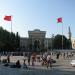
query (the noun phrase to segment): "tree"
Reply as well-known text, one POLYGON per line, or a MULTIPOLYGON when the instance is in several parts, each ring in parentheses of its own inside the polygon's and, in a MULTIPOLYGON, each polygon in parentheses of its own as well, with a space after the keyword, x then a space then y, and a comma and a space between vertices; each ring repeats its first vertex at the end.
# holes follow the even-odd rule
MULTIPOLYGON (((62 49, 62 35, 56 35, 54 39, 54 48, 57 49, 62 49)), ((68 39, 63 35, 63 49, 69 49, 70 47, 69 48, 70 44, 70 43, 68 39)))
POLYGON ((12 31, 11 33, 6 30, 4 30, 1 26, 0 29, 0 51, 13 51, 17 49, 18 47, 19 49, 20 43, 20 35, 19 37, 18 33, 17 31, 16 36, 12 31))

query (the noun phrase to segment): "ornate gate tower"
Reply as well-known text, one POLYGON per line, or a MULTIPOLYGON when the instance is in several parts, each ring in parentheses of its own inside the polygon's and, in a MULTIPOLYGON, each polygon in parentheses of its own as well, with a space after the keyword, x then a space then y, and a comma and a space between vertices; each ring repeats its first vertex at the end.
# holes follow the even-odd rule
POLYGON ((29 39, 29 48, 33 50, 31 51, 38 51, 44 48, 45 42, 45 37, 46 31, 41 31, 38 29, 36 29, 32 31, 28 31, 29 39))

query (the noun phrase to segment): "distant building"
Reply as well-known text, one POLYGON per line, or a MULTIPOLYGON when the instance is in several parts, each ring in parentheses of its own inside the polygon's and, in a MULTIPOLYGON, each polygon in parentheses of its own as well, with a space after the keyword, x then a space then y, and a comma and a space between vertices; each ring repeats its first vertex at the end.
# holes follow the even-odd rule
POLYGON ((72 35, 71 30, 69 25, 68 30, 68 39, 70 43, 70 49, 72 49, 72 40, 71 42, 72 38, 71 40, 72 35))
POLYGON ((48 50, 51 49, 51 38, 46 38, 46 31, 42 31, 38 29, 36 29, 32 31, 28 31, 28 38, 20 38, 20 46, 22 51, 35 51, 38 50, 36 51, 46 49, 48 50))
POLYGON ((75 38, 72 38, 72 49, 75 49, 75 38))
POLYGON ((68 32, 68 39, 71 40, 72 35, 71 30, 69 25, 68 32))
POLYGON ((68 30, 68 38, 71 43, 70 48, 75 49, 75 38, 72 38, 72 35, 71 30, 69 25, 68 30))

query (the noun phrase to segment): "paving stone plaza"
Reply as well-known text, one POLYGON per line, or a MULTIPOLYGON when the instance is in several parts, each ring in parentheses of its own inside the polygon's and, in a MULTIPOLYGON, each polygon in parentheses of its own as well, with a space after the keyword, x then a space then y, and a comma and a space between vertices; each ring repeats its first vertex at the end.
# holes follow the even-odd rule
MULTIPOLYGON (((57 58, 56 60, 56 56, 54 55, 50 56, 57 61, 56 62, 55 64, 54 62, 52 69, 50 68, 45 67, 47 66, 43 66, 42 67, 41 62, 37 62, 36 60, 35 65, 36 66, 29 65, 31 66, 28 66, 29 68, 28 69, 24 68, 11 68, 8 66, 9 67, 3 66, 3 63, 0 63, 0 75, 51 75, 49 74, 54 75, 74 75, 75 73, 75 67, 72 67, 70 63, 71 61, 71 60, 75 58, 75 54, 72 58, 68 59, 66 58, 65 60, 61 55, 58 60, 57 58)), ((26 59, 28 58, 27 57, 21 56, 10 56, 10 62, 11 62, 15 63, 17 60, 20 60, 21 66, 23 64, 23 60, 26 59)), ((1 56, 1 60, 6 59, 6 56, 1 56)), ((26 64, 28 65, 27 60, 26 60, 26 64)))

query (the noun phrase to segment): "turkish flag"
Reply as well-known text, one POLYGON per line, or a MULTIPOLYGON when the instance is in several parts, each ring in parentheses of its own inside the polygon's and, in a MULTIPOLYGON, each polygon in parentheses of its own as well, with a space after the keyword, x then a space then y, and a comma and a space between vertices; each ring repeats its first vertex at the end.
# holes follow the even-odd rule
POLYGON ((62 18, 58 18, 57 21, 57 23, 62 23, 62 18))
POLYGON ((9 21, 11 21, 11 16, 6 16, 5 15, 4 20, 9 21))

